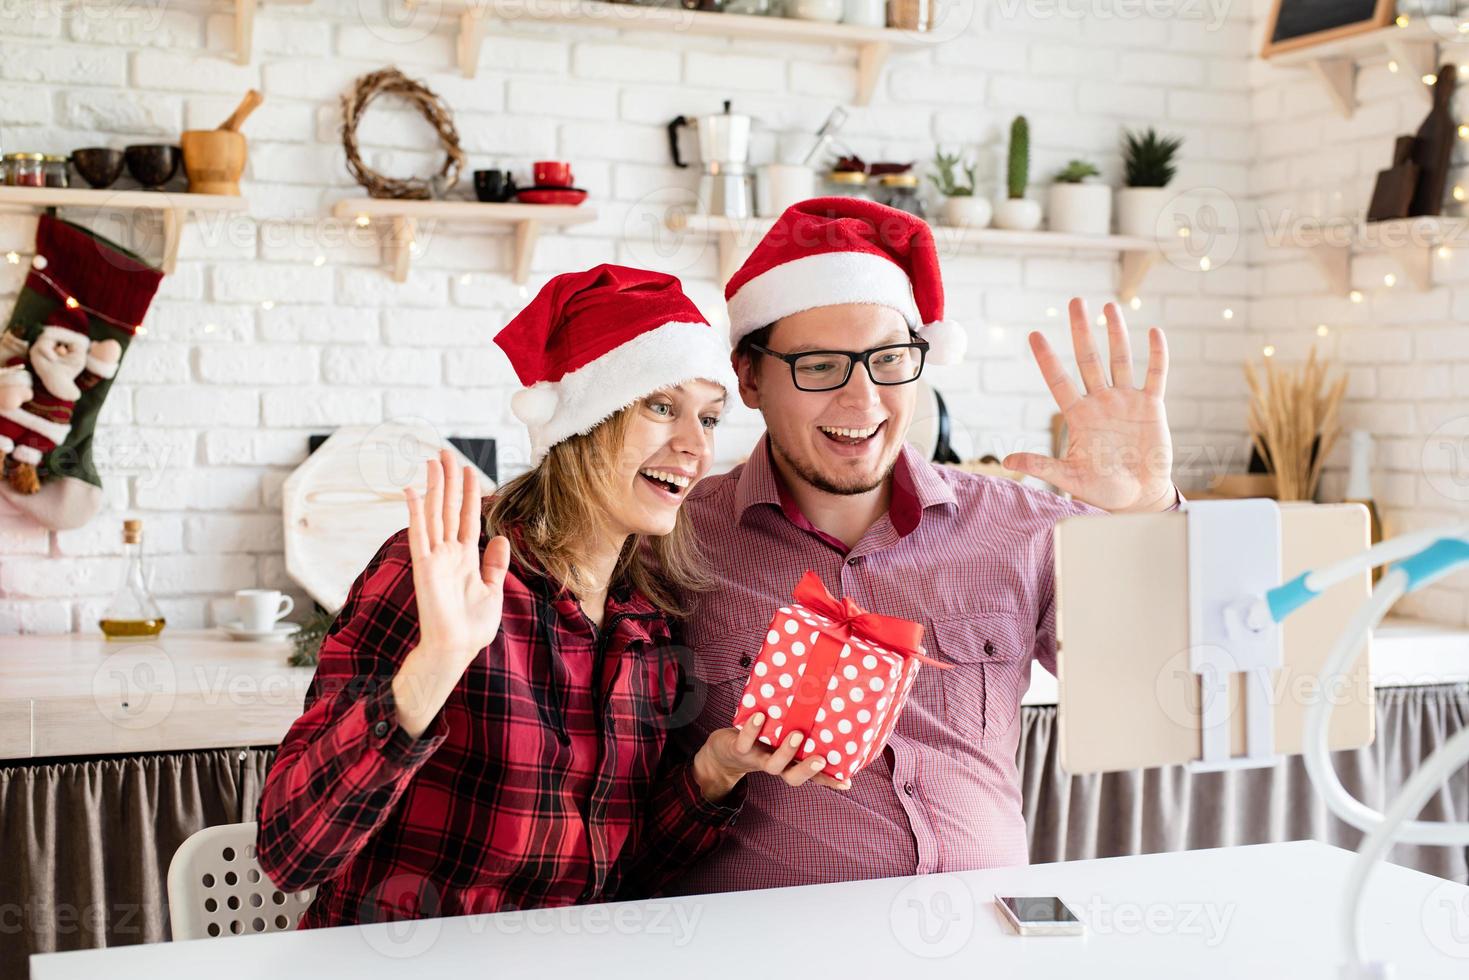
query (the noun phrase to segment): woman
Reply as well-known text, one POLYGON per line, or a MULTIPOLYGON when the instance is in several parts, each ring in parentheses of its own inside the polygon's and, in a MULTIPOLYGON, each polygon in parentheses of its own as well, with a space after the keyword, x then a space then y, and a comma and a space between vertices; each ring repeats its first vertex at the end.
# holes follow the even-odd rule
POLYGON ((535 466, 482 505, 473 469, 457 470, 448 451, 429 463, 425 497, 406 491, 409 527, 389 538, 356 581, 325 640, 303 713, 282 742, 261 795, 257 849, 262 868, 283 891, 318 887, 302 927, 575 904, 650 893, 668 875, 712 849, 742 803, 744 774, 763 769, 796 786, 818 776, 819 760, 791 763, 801 733, 774 750, 756 741, 760 720, 714 732, 690 760, 664 752, 683 674, 672 649, 676 591, 701 584, 696 555, 677 514, 689 487, 710 468, 712 436, 727 392, 735 391, 726 345, 669 276, 606 265, 557 277, 495 338, 528 388, 513 398, 513 411, 530 429, 535 466))

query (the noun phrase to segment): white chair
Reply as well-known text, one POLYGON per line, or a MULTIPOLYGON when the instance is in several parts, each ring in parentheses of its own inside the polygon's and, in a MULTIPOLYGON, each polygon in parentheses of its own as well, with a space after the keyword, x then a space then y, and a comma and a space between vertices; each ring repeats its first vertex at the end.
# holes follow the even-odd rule
POLYGON ((229 935, 283 931, 295 929, 314 896, 315 888, 291 894, 282 893, 262 872, 255 856, 256 821, 205 828, 187 838, 173 855, 167 877, 168 901, 173 940, 177 941, 229 935))

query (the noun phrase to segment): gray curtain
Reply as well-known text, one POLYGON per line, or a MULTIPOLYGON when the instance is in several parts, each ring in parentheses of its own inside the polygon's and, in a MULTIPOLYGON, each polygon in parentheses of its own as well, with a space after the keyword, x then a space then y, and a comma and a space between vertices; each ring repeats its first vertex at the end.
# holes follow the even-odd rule
MULTIPOLYGON (((1018 759, 1032 862, 1039 863, 1313 838, 1353 850, 1361 843, 1361 833, 1333 816, 1314 792, 1300 756, 1290 757, 1274 768, 1193 775, 1180 766, 1071 777, 1059 770, 1055 707, 1025 707, 1018 759)), ((1377 692, 1377 737, 1370 747, 1333 755, 1342 782, 1353 794, 1378 810, 1383 809, 1419 763, 1469 724, 1469 684, 1381 689, 1377 692)), ((1462 883, 1469 882, 1469 849, 1398 845, 1392 861, 1462 883)), ((1469 821, 1469 769, 1461 769, 1422 812, 1420 820, 1469 821)))
POLYGON ((169 936, 165 882, 169 861, 182 840, 204 827, 253 819, 256 802, 273 749, 224 749, 172 754, 119 756, 78 761, 32 762, 0 769, 0 978, 26 978, 30 953, 165 941, 169 936))
MULTIPOLYGON (((31 763, 0 768, 0 978, 26 978, 29 953, 163 941, 169 938, 165 881, 170 857, 185 837, 207 826, 251 820, 274 749, 252 748, 31 763)), ((1314 795, 1298 757, 1274 769, 1194 776, 1179 768, 1153 769, 1101 776, 1069 777, 1058 771, 1054 707, 1024 708, 1019 760, 1032 862, 1045 862, 1309 838, 1355 848, 1361 836, 1330 816, 1314 795)), ((1469 684, 1378 691, 1378 739, 1369 749, 1338 754, 1336 764, 1344 782, 1357 796, 1380 808, 1418 763, 1469 723, 1469 684)), ((1459 882, 1469 881, 1464 849, 1399 847, 1393 860, 1459 882)), ((1461 771, 1423 813, 1423 820, 1469 820, 1469 772, 1461 771)))

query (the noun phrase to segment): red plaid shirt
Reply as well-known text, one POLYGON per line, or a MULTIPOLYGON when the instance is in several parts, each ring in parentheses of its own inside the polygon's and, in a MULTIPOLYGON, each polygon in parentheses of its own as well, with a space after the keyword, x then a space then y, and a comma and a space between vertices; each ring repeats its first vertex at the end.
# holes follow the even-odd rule
POLYGON ((390 680, 419 637, 406 529, 390 537, 359 576, 322 644, 319 663, 300 717, 281 742, 259 804, 257 854, 265 873, 283 890, 320 889, 300 925, 306 927, 556 906, 644 895, 715 846, 738 810, 745 783, 721 806, 704 801, 688 761, 663 752, 684 682, 668 619, 628 587, 611 590, 601 631, 586 618, 574 597, 516 563, 507 577, 501 631, 473 662, 427 730, 416 740, 398 725, 390 680))

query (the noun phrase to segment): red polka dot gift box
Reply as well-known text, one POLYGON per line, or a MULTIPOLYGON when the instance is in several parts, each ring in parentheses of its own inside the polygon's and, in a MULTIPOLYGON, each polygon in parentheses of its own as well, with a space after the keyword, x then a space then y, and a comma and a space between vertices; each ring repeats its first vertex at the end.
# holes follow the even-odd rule
POLYGON ((778 745, 787 732, 804 732, 808 736, 795 755, 796 760, 819 755, 828 760, 824 773, 842 781, 858 773, 883 748, 897 720, 921 663, 948 670, 922 654, 922 625, 865 611, 849 598, 834 599, 815 572, 807 571, 794 590, 792 605, 776 610, 732 724, 738 727, 757 712, 766 715, 758 740, 768 745, 778 745))

